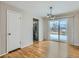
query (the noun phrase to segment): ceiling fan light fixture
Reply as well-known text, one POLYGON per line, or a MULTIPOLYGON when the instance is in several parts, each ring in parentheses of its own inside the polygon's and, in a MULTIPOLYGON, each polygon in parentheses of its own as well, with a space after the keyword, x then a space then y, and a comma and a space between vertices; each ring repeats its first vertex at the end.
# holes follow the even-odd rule
POLYGON ((51 20, 55 19, 55 17, 56 16, 52 15, 52 7, 49 7, 50 11, 50 14, 47 14, 47 17, 51 20))
POLYGON ((53 14, 52 16, 48 18, 51 20, 54 20, 55 18, 55 16, 53 14))

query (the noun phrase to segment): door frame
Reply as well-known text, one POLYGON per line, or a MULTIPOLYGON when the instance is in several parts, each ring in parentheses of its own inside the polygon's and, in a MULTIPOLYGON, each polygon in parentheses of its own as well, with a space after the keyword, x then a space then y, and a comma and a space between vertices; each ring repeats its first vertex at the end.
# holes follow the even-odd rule
MULTIPOLYGON (((37 21, 38 25, 38 37, 37 41, 39 41, 39 20, 35 18, 33 18, 33 22, 34 24, 34 21, 37 21)), ((33 43, 34 41, 34 35, 33 37, 33 43)), ((33 25, 33 29, 34 29, 34 25, 33 25)), ((34 32, 33 31, 33 33, 34 33, 34 32)))

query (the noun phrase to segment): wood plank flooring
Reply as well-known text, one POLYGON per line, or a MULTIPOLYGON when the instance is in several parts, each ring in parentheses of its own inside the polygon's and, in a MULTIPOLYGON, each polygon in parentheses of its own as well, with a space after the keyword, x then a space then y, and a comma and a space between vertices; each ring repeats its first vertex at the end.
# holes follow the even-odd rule
POLYGON ((32 45, 28 47, 23 48, 13 52, 7 54, 1 57, 4 58, 71 58, 75 57, 79 58, 79 48, 74 47, 65 43, 56 42, 50 41, 43 41, 39 42, 36 42, 32 45))

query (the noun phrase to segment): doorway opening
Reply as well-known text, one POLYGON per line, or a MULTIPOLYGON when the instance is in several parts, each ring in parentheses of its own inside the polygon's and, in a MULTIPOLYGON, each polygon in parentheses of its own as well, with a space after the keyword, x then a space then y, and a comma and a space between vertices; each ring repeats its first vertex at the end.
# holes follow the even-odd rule
POLYGON ((39 20, 35 18, 33 18, 33 42, 39 41, 39 20))
POLYGON ((49 33, 50 31, 49 38, 50 40, 63 42, 67 42, 67 18, 61 18, 63 19, 59 19, 52 21, 54 20, 50 20, 49 23, 49 33))

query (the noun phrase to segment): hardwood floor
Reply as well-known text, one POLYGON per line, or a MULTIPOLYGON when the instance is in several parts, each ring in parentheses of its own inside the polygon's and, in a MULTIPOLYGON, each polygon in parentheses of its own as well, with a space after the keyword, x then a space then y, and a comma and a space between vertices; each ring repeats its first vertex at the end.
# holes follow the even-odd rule
POLYGON ((39 42, 36 42, 32 45, 28 47, 26 47, 22 49, 20 49, 16 51, 9 53, 1 57, 4 58, 68 58, 72 57, 70 58, 74 57, 78 57, 79 59, 79 48, 74 47, 65 43, 56 42, 50 41, 43 41, 39 42))

